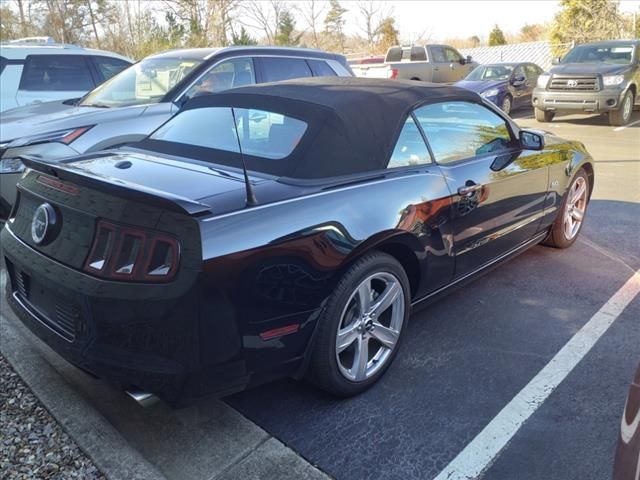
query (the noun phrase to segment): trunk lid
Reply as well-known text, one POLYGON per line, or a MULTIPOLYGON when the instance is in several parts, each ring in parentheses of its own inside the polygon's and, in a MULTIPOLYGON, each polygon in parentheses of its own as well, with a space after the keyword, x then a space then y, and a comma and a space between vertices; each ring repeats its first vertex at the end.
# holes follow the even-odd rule
POLYGON ((211 200, 220 196, 234 199, 223 203, 227 207, 241 205, 244 200, 244 182, 232 174, 217 173, 204 166, 136 152, 104 152, 99 154, 82 156, 75 163, 51 163, 25 157, 24 162, 30 169, 19 184, 19 198, 8 225, 13 234, 30 246, 56 261, 77 269, 85 269, 101 221, 124 228, 140 229, 152 236, 165 233, 180 244, 181 268, 199 269, 201 261, 200 234, 196 217, 212 213, 211 200), (45 228, 52 228, 50 239, 39 243, 32 233, 38 207, 48 203, 55 212, 55 220, 45 228), (206 196, 207 204, 198 200, 206 196))

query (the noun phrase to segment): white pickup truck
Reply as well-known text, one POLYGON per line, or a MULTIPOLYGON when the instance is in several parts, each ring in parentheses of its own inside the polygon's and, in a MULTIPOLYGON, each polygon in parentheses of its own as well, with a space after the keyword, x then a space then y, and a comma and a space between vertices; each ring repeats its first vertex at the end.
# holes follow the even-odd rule
POLYGON ((371 78, 406 79, 438 83, 453 83, 466 77, 479 64, 472 61, 471 57, 464 58, 457 50, 450 46, 431 44, 433 45, 403 47, 399 46, 392 47, 388 50, 383 63, 372 63, 350 64, 355 76, 371 78))

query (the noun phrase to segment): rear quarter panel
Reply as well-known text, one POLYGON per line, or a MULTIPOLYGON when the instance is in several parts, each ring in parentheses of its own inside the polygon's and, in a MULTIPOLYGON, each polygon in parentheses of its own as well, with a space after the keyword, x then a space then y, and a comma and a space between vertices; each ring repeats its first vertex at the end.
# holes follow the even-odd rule
MULTIPOLYGON (((204 297, 216 298, 216 320, 240 328, 247 348, 262 348, 261 360, 266 363, 278 363, 277 358, 264 359, 265 344, 258 337, 259 332, 295 323, 301 324, 302 335, 283 337, 286 350, 297 355, 302 354, 321 308, 342 273, 356 258, 381 245, 394 245, 406 254, 422 278, 413 288, 414 298, 451 280, 453 272, 449 231, 450 191, 436 166, 426 171, 349 186, 287 201, 245 209, 231 214, 200 220, 204 263, 204 297)), ((282 350, 271 349, 270 355, 283 355, 282 350)), ((255 364, 250 370, 260 369, 255 364)))

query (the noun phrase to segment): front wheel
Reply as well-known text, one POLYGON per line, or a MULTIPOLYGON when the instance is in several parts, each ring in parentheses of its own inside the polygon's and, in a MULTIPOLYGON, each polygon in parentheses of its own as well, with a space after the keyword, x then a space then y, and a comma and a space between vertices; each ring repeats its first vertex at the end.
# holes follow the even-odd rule
POLYGON ((310 363, 309 377, 312 382, 328 392, 344 397, 358 394, 366 390, 380 378, 395 358, 408 319, 410 303, 409 284, 406 274, 399 262, 387 254, 376 252, 365 256, 352 265, 339 282, 328 301, 318 325, 310 363))
POLYGON ((555 115, 555 112, 551 111, 546 111, 536 108, 534 110, 535 119, 539 122, 547 123, 552 121, 555 115))
POLYGON ((619 109, 614 111, 609 112, 609 121, 610 125, 615 126, 622 126, 626 125, 630 121, 633 109, 634 101, 634 96, 632 91, 628 90, 624 96, 619 109))
POLYGON ((511 96, 507 94, 502 101, 500 107, 503 112, 508 115, 509 115, 512 109, 512 100, 511 96))
POLYGON ((548 236, 543 243, 556 248, 567 248, 573 244, 577 238, 582 227, 589 200, 589 179, 585 171, 582 168, 575 176, 563 200, 561 208, 548 236))

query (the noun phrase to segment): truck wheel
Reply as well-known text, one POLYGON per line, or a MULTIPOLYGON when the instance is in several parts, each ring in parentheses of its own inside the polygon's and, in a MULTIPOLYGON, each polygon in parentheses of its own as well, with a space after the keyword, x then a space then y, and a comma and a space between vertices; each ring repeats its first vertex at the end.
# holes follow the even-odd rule
POLYGON ((633 109, 634 101, 634 96, 632 91, 628 90, 624 96, 621 103, 621 107, 617 110, 609 112, 609 121, 610 125, 615 126, 621 126, 625 125, 630 121, 633 109))
POLYGON ((535 119, 539 122, 551 122, 555 116, 555 112, 549 111, 544 111, 537 108, 534 109, 535 119))

